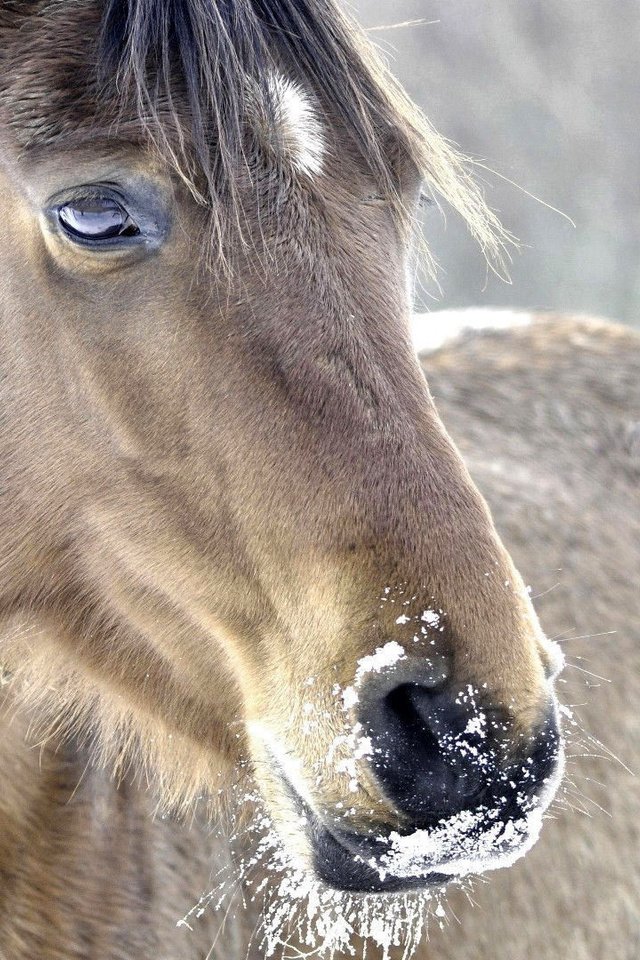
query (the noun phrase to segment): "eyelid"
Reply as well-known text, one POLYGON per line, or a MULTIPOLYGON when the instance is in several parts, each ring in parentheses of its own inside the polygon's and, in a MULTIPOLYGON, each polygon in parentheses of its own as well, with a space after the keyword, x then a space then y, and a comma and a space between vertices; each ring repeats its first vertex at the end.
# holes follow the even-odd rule
POLYGON ((55 206, 61 206, 82 200, 99 198, 108 196, 113 199, 126 210, 127 206, 127 199, 122 192, 115 184, 98 182, 99 183, 79 184, 66 189, 63 194, 54 200, 55 206))

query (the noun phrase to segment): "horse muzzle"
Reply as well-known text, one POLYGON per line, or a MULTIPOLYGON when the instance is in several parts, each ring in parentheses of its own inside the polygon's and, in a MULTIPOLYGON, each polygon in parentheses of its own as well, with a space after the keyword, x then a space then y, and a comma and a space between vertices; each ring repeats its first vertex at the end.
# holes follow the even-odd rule
POLYGON ((365 699, 359 716, 372 748, 366 761, 384 799, 398 812, 395 826, 379 823, 355 829, 343 812, 324 810, 320 814, 299 794, 276 759, 272 757, 281 783, 304 824, 312 868, 318 879, 331 888, 366 893, 391 893, 441 887, 455 879, 512 864, 531 848, 539 836, 544 812, 554 796, 563 771, 563 746, 555 700, 551 696, 543 719, 531 735, 515 739, 497 735, 507 727, 500 711, 470 709, 464 698, 405 685, 395 687, 382 698, 365 699))

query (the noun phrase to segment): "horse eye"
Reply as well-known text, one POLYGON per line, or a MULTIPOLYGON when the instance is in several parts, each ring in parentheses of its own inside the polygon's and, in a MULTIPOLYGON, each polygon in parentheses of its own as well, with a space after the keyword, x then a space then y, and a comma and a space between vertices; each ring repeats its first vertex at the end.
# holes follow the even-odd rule
POLYGON ((113 197, 103 196, 78 198, 59 207, 58 212, 59 220, 65 231, 72 236, 88 240, 100 240, 136 236, 141 232, 125 209, 113 197))

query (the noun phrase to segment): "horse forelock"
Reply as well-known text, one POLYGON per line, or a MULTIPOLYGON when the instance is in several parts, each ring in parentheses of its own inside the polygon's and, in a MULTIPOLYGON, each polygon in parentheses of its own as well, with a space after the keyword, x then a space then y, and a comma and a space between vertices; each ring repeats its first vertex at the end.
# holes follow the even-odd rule
POLYGON ((378 80, 367 52, 355 41, 355 31, 331 0, 223 0, 217 3, 176 0, 168 5, 160 0, 108 0, 103 23, 100 67, 109 76, 116 74, 123 94, 135 97, 138 115, 195 195, 214 210, 227 210, 226 222, 239 223, 238 174, 247 158, 247 131, 265 133, 273 168, 288 175, 291 166, 309 176, 319 172, 323 142, 320 117, 329 125, 337 122, 376 180, 380 192, 397 202, 400 193, 391 140, 399 151, 417 158, 417 135, 402 118, 378 80))
MULTIPOLYGON (((246 137, 256 102, 277 134, 271 146, 286 155, 291 124, 282 125, 282 99, 273 95, 283 87, 272 80, 281 75, 315 100, 319 117, 338 124, 398 213, 403 214, 397 171, 398 155, 408 157, 436 190, 461 213, 488 253, 499 256, 506 236, 468 174, 466 163, 434 130, 393 80, 371 45, 331 0, 57 0, 35 0, 5 5, 0 16, 0 54, 3 63, 0 92, 9 124, 23 150, 45 148, 76 133, 79 127, 108 123, 109 133, 126 124, 126 139, 150 135, 196 197, 232 224, 238 224, 238 164, 245 161, 246 137)), ((305 160, 292 166, 305 173, 317 172, 317 150, 309 165, 308 142, 298 145, 305 160)))

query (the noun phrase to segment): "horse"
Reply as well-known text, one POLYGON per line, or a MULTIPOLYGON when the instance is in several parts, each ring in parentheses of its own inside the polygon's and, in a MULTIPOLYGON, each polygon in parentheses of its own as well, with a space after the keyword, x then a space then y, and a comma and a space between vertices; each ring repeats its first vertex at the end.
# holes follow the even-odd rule
MULTIPOLYGON (((532 578, 544 626, 578 654, 562 700, 584 704, 573 741, 575 785, 561 791, 557 819, 548 822, 537 846, 521 861, 472 892, 473 904, 456 891, 416 952, 420 960, 506 960, 520 956, 632 959, 637 945, 640 870, 625 853, 638 849, 638 794, 628 768, 637 770, 638 712, 630 708, 638 696, 638 597, 635 588, 640 570, 637 499, 640 339, 633 331, 588 319, 479 311, 443 311, 420 319, 415 326, 417 342, 431 342, 422 360, 437 401, 521 568, 532 578), (468 332, 434 351, 434 345, 460 330, 468 332)), ((153 817, 154 803, 149 791, 112 778, 92 764, 86 747, 50 738, 39 752, 29 748, 24 718, 17 714, 12 724, 3 723, 2 768, 13 772, 3 788, 3 949, 4 956, 204 957, 214 942, 213 956, 260 956, 250 949, 258 911, 248 903, 223 925, 223 914, 210 907, 186 926, 176 928, 176 919, 191 912, 200 891, 220 890, 219 872, 234 871, 228 844, 200 821, 186 826, 173 818, 153 817), (8 917, 17 928, 9 938, 8 917)))
POLYGON ((488 254, 499 255, 506 239, 458 155, 426 124, 332 0, 55 0, 15 0, 0 11, 3 236, 1 245, 3 374, 2 673, 3 682, 2 949, 8 957, 204 957, 211 951, 267 954, 301 945, 339 953, 361 937, 389 953, 404 935, 405 952, 422 939, 424 903, 471 874, 511 865, 533 846, 561 779, 565 754, 554 684, 564 662, 558 644, 548 639, 485 503, 439 417, 409 338, 409 284, 416 208, 424 179, 462 214, 488 254), (255 903, 267 889, 281 896, 260 905, 257 938, 235 924, 211 926, 241 893, 255 903), (190 890, 214 888, 231 884, 230 894, 189 911, 190 890), (309 926, 288 925, 302 895, 309 926), (167 924, 184 910, 182 927, 167 924))

